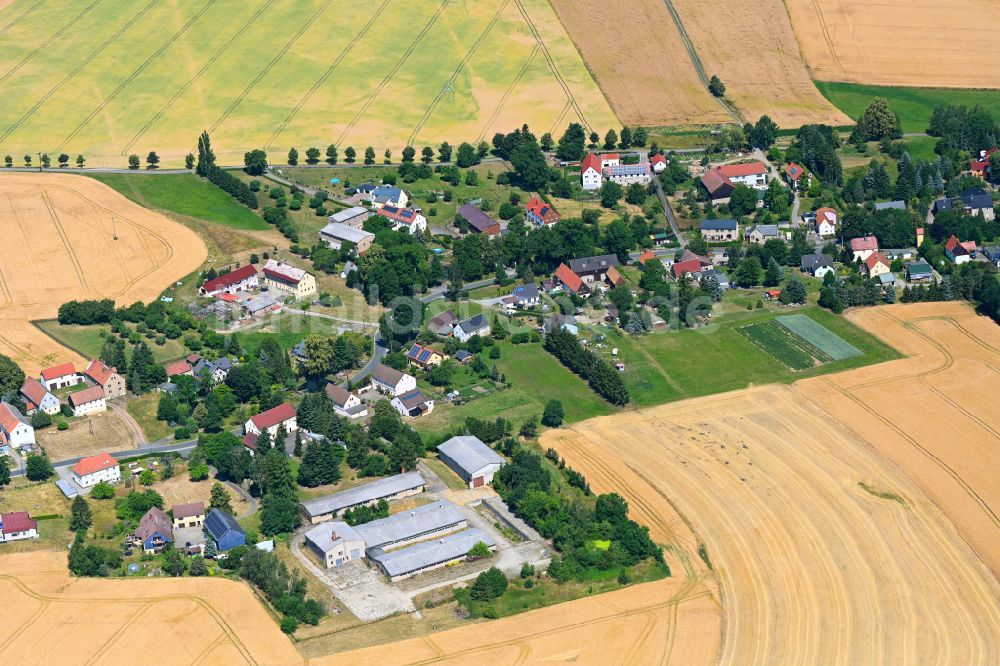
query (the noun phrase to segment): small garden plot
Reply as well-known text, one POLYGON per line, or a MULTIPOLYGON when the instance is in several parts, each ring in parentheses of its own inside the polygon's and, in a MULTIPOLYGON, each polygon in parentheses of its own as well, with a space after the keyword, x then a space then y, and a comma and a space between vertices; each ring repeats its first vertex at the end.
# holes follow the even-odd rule
POLYGON ((799 314, 779 317, 775 320, 793 333, 819 349, 835 361, 839 361, 854 357, 861 356, 862 352, 808 316, 799 314))
POLYGON ((773 319, 738 328, 738 332, 746 337, 754 344, 794 371, 801 371, 833 361, 833 357, 781 324, 777 319, 773 319))

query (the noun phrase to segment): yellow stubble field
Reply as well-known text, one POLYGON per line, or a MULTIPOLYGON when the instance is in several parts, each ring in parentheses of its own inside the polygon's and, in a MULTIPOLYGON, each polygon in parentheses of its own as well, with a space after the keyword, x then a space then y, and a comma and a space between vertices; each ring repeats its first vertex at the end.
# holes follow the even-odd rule
POLYGON ((891 0, 875 3, 862 0, 787 0, 788 12, 804 58, 815 79, 882 85, 971 88, 1000 88, 1000 69, 990 65, 1000 62, 1000 42, 996 38, 996 27, 1000 25, 1000 4, 981 0, 891 0))
POLYGON ((30 321, 54 317, 60 305, 68 300, 111 298, 120 304, 154 299, 166 286, 199 268, 208 254, 204 244, 192 230, 139 206, 108 187, 90 178, 61 174, 8 173, 0 177, 0 228, 5 242, 0 243, 0 352, 13 358, 29 374, 36 374, 40 369, 66 360, 81 364, 85 360, 40 332, 30 321))

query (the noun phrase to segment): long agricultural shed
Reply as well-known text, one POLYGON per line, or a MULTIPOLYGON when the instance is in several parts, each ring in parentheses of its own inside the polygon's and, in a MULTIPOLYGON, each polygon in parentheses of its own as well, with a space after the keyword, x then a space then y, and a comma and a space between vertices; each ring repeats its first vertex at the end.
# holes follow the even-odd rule
POLYGON ((356 507, 374 504, 383 499, 390 501, 418 494, 425 490, 426 482, 419 472, 408 472, 375 481, 333 494, 300 503, 300 511, 305 519, 312 524, 328 521, 340 516, 343 512, 356 507))

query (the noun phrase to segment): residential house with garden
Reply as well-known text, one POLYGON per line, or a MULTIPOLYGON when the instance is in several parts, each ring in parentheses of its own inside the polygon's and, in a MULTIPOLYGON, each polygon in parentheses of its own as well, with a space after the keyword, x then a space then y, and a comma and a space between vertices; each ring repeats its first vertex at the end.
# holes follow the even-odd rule
POLYGON ((29 421, 25 418, 15 406, 7 402, 0 402, 0 453, 10 454, 13 449, 24 450, 34 449, 35 444, 35 432, 29 421))
POLYGON ((272 439, 276 436, 280 428, 284 428, 286 433, 293 433, 298 429, 297 422, 297 413, 293 405, 287 402, 260 413, 250 418, 244 425, 244 435, 260 436, 265 431, 272 439))
POLYGON ((769 240, 776 239, 780 239, 780 234, 778 225, 774 224, 754 224, 744 235, 745 241, 751 244, 762 245, 769 240))
POLYGON ((396 395, 391 402, 392 407, 402 416, 418 417, 432 412, 434 407, 434 401, 426 396, 418 389, 414 389, 396 395))
POLYGON ((707 219, 700 222, 700 234, 703 239, 708 242, 730 242, 739 240, 739 231, 737 221, 732 219, 707 219))
POLYGON ((540 304, 541 297, 537 287, 533 282, 516 286, 511 294, 514 299, 514 305, 519 308, 529 308, 540 304))
POLYGON ((406 207, 409 200, 408 195, 400 188, 390 185, 380 185, 371 191, 370 200, 376 209, 386 206, 398 208, 402 208, 406 207))
POLYGON ((406 357, 410 363, 424 369, 435 366, 440 365, 444 359, 443 355, 435 350, 415 342, 411 347, 406 357))
POLYGON ((554 225, 561 220, 560 214, 549 204, 535 196, 526 204, 525 211, 526 219, 537 227, 554 225))
POLYGON ((328 223, 335 224, 341 224, 360 229, 363 227, 364 222, 374 214, 368 208, 361 206, 356 206, 339 211, 328 216, 328 223))
POLYGON ((96 455, 83 458, 71 468, 72 480, 80 487, 84 489, 90 488, 99 483, 104 482, 114 485, 121 481, 121 475, 118 461, 106 452, 96 455))
POLYGON ((349 391, 345 388, 328 382, 325 388, 326 394, 330 400, 334 411, 338 416, 353 419, 362 418, 368 416, 368 409, 356 393, 349 391))
POLYGON ((849 241, 849 247, 853 255, 852 261, 859 261, 864 262, 874 253, 878 252, 878 242, 876 236, 868 235, 863 237, 854 238, 849 241))
POLYGON ((205 506, 204 502, 189 502, 191 503, 177 504, 173 505, 171 509, 171 513, 173 517, 172 527, 176 530, 186 528, 201 528, 204 523, 206 515, 205 506))
POLYGON ((616 274, 619 263, 617 255, 613 254, 602 255, 579 258, 569 260, 568 266, 585 284, 590 285, 606 281, 609 273, 613 269, 616 274))
POLYGON ((92 414, 104 412, 107 408, 106 399, 104 390, 98 386, 95 386, 71 393, 67 398, 67 402, 75 417, 80 417, 92 414))
POLYGON ((824 278, 827 273, 835 273, 836 269, 833 258, 826 254, 816 253, 801 256, 800 267, 802 271, 820 279, 824 278))
POLYGON ((863 265, 862 269, 869 279, 875 279, 882 275, 890 272, 891 268, 890 262, 877 251, 868 256, 863 265))
POLYGON ((372 388, 378 392, 384 394, 394 397, 399 394, 411 391, 416 388, 416 379, 411 375, 402 372, 383 364, 378 364, 371 375, 370 382, 372 388))
POLYGON ((173 543, 173 534, 171 521, 167 514, 159 507, 153 506, 140 518, 139 523, 134 533, 136 540, 140 542, 145 553, 158 553, 169 543, 173 543))
POLYGON ((353 226, 337 222, 330 222, 320 232, 320 240, 330 248, 338 250, 346 246, 353 247, 356 256, 360 256, 369 250, 375 238, 374 234, 353 226))
POLYGON ((246 544, 246 533, 233 516, 226 512, 213 507, 205 518, 204 529, 216 544, 217 551, 221 553, 227 552, 233 548, 246 544))
POLYGON ((463 343, 476 336, 483 337, 488 337, 491 332, 491 328, 489 320, 484 314, 480 313, 462 321, 456 323, 453 332, 454 336, 463 343))
POLYGON ((0 543, 39 538, 37 521, 30 518, 29 513, 24 511, 18 511, 0 514, 0 543))
POLYGON ((837 212, 832 208, 826 207, 822 207, 815 212, 814 229, 819 236, 825 238, 835 236, 836 232, 837 218, 837 212))
POLYGON ((574 272, 565 263, 561 263, 554 273, 554 278, 562 288, 570 293, 577 294, 589 294, 591 290, 589 286, 585 284, 581 277, 574 272))
POLYGON ((424 233, 427 227, 427 222, 425 217, 420 213, 412 209, 389 205, 384 205, 378 209, 377 214, 387 219, 391 222, 394 230, 405 230, 411 235, 424 233))

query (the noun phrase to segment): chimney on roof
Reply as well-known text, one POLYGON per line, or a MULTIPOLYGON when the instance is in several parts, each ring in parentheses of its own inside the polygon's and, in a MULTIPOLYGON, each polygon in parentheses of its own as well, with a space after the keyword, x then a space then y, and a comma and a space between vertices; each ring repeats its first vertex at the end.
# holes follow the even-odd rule
POLYGON ((332 530, 331 531, 331 539, 335 541, 339 538, 335 529, 334 529, 332 530))

